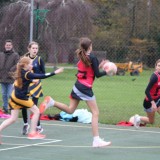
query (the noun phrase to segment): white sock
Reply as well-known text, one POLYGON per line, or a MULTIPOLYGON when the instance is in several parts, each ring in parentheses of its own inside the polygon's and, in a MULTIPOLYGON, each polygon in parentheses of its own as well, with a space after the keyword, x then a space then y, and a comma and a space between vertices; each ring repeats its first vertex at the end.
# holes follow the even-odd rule
POLYGON ((93 136, 93 141, 96 141, 100 139, 100 137, 99 136, 95 136, 94 138, 93 136))
POLYGON ((24 125, 30 125, 28 123, 24 123, 24 125))
POLYGON ((39 126, 35 127, 39 129, 42 128, 40 124, 39 126))
POLYGON ((141 117, 139 116, 138 115, 137 119, 140 123, 141 121, 141 117))

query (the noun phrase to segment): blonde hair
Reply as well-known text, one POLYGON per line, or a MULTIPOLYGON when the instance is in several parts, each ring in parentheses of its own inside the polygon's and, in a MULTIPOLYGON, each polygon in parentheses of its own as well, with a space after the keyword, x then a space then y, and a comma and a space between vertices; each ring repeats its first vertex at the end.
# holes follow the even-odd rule
POLYGON ((86 54, 86 53, 91 45, 92 43, 92 41, 88 38, 86 37, 82 37, 80 40, 79 49, 76 50, 77 57, 81 59, 84 64, 85 64, 88 68, 91 64, 90 60, 86 54))
POLYGON ((14 76, 13 76, 16 81, 16 85, 18 88, 22 88, 23 84, 22 83, 21 70, 26 66, 24 65, 28 65, 30 62, 30 58, 28 57, 23 56, 23 58, 22 56, 17 64, 17 68, 15 73, 14 76))
MULTIPOLYGON (((30 42, 27 48, 29 49, 33 46, 31 45, 37 45, 39 49, 39 44, 37 42, 33 41, 31 42, 30 42)), ((29 56, 30 54, 28 51, 25 55, 25 56, 29 56)))
POLYGON ((155 68, 157 65, 160 61, 160 59, 158 59, 155 64, 155 68))

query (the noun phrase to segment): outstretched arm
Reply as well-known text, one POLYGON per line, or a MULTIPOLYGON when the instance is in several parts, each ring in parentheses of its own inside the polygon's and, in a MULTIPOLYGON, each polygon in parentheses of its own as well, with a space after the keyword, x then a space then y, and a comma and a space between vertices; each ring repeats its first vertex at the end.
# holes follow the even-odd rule
POLYGON ((55 71, 50 73, 40 74, 29 72, 28 71, 26 77, 29 79, 43 79, 53 76, 62 72, 63 72, 64 69, 62 68, 60 68, 55 71))

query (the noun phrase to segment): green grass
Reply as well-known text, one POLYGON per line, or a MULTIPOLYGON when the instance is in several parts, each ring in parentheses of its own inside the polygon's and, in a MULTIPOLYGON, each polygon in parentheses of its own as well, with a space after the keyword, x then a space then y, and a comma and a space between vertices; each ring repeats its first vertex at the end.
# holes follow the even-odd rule
MULTIPOLYGON (((140 74, 140 76, 132 76, 128 73, 127 72, 125 76, 115 76, 111 77, 107 76, 96 79, 93 86, 93 90, 95 94, 99 108, 100 112, 100 120, 99 118, 100 123, 111 124, 115 124, 118 122, 123 120, 128 121, 130 117, 137 113, 141 115, 145 115, 145 113, 143 109, 143 101, 145 94, 145 89, 148 83, 150 77, 153 71, 154 70, 147 70, 140 74)), ((63 74, 57 75, 45 80, 43 80, 43 88, 45 95, 49 95, 54 97, 57 101, 63 102, 67 104, 69 104, 69 95, 71 91, 73 85, 76 79, 75 75, 77 70, 73 69, 65 69, 63 74)), ((52 114, 58 113, 61 112, 57 109, 54 109, 47 111, 52 114)), ((87 107, 85 103, 81 102, 78 108, 85 108, 87 107)))
MULTIPOLYGON (((95 94, 99 108, 100 112, 100 116, 99 121, 100 123, 111 124, 115 124, 123 120, 128 121, 130 117, 137 113, 141 115, 146 115, 143 109, 143 101, 145 94, 145 89, 148 83, 150 77, 153 71, 154 70, 145 70, 138 76, 131 76, 127 72, 125 76, 115 76, 111 77, 107 76, 96 79, 93 86, 93 90, 95 94)), ((73 69, 65 69, 63 73, 46 79, 42 80, 44 96, 48 95, 52 96, 56 100, 68 104, 69 104, 69 96, 76 79, 75 75, 77 70, 73 69)), ((61 111, 55 108, 53 108, 45 112, 52 114, 56 114, 61 111)), ((82 101, 77 108, 87 108, 86 104, 82 101)), ((157 116, 155 126, 159 125, 160 117, 157 116)), ((39 103, 44 99, 40 98, 39 103)), ((51 71, 51 69, 47 69, 47 71, 51 71)))

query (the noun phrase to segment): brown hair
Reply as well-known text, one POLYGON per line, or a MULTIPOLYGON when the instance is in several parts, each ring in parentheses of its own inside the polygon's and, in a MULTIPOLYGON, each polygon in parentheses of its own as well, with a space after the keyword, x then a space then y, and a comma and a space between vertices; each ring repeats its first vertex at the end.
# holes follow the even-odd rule
POLYGON ((155 64, 155 68, 157 65, 160 61, 160 59, 158 59, 155 64))
POLYGON ((79 49, 76 50, 76 55, 77 53, 78 59, 79 57, 82 61, 87 67, 91 65, 90 59, 87 57, 86 53, 91 45, 92 43, 92 42, 89 38, 85 37, 82 37, 80 40, 79 49))
POLYGON ((7 39, 6 41, 5 39, 5 45, 8 41, 9 42, 13 44, 13 41, 11 39, 7 39))
POLYGON ((22 88, 23 84, 22 83, 21 71, 25 66, 26 65, 30 63, 30 58, 26 57, 23 56, 23 58, 22 56, 17 64, 17 68, 15 73, 13 77, 14 77, 15 80, 16 78, 16 85, 18 88, 22 88))

